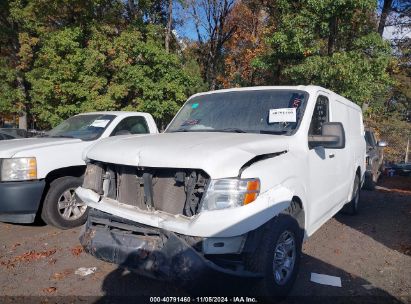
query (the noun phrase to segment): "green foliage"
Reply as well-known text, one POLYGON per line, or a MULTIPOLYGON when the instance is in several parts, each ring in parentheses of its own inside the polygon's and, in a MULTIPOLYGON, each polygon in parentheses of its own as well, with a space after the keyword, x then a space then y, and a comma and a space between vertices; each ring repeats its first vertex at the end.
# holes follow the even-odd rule
POLYGON ((395 162, 399 162, 404 161, 405 156, 406 152, 407 140, 410 139, 411 141, 411 124, 405 121, 401 121, 394 115, 381 119, 367 119, 366 124, 371 127, 375 130, 379 138, 388 141, 388 147, 384 148, 384 158, 388 161, 395 162))
MULTIPOLYGON (((0 54, 2 58, 14 58, 14 63, 6 60, 1 61, 0 80, 0 111, 7 112, 13 111, 13 105, 20 101, 29 105, 31 114, 43 125, 55 125, 63 119, 80 112, 100 110, 129 110, 150 112, 161 125, 168 122, 186 99, 191 88, 196 88, 201 81, 198 76, 187 70, 181 55, 166 52, 164 48, 163 35, 163 28, 155 24, 146 24, 127 17, 125 2, 104 0, 73 1, 69 0, 57 0, 51 1, 37 0, 27 1, 10 1, 8 18, 15 24, 16 30, 13 34, 17 37, 18 53, 10 49, 8 53, 0 54), (27 98, 22 98, 16 83, 17 72, 24 77, 28 93, 27 98)), ((151 1, 145 1, 138 9, 144 9, 151 1)), ((0 37, 10 40, 11 34, 7 33, 0 37)), ((154 11, 144 13, 153 16, 154 11)))
POLYGON ((314 84, 323 86, 336 92, 352 100, 360 105, 366 103, 371 105, 382 96, 386 96, 389 89, 393 82, 389 70, 393 63, 390 46, 376 33, 373 15, 376 1, 366 0, 344 0, 332 1, 308 0, 296 2, 291 2, 282 0, 277 3, 278 16, 274 16, 276 26, 276 30, 265 38, 270 46, 269 52, 254 63, 257 67, 274 71, 271 78, 271 82, 299 84, 314 84))
MULTIPOLYGON (((84 33, 80 27, 65 28, 61 30, 52 32, 43 38, 34 67, 27 75, 32 87, 33 110, 40 119, 54 124, 60 121, 61 117, 66 117, 79 112, 99 110, 134 110, 150 112, 159 121, 169 120, 187 97, 186 88, 194 84, 182 68, 181 62, 176 55, 166 53, 162 46, 161 42, 150 39, 144 40, 141 32, 132 26, 125 28, 122 32, 117 34, 114 28, 104 27, 92 27, 89 34, 84 33)), ((154 27, 148 31, 158 30, 154 27)))
POLYGON ((299 64, 288 67, 284 70, 284 74, 294 83, 305 84, 315 84, 320 85, 339 93, 360 105, 366 103, 372 106, 377 105, 378 101, 383 94, 386 98, 390 87, 393 82, 387 70, 392 60, 388 44, 384 43, 377 34, 373 33, 358 39, 353 42, 356 48, 349 51, 345 51, 336 52, 329 56, 324 56, 316 55, 308 57, 299 64))
POLYGON ((13 108, 19 105, 19 103, 23 102, 24 98, 22 92, 15 86, 15 82, 17 77, 17 73, 15 69, 11 68, 3 58, 0 58, 0 113, 2 112, 9 113, 16 109, 13 108))

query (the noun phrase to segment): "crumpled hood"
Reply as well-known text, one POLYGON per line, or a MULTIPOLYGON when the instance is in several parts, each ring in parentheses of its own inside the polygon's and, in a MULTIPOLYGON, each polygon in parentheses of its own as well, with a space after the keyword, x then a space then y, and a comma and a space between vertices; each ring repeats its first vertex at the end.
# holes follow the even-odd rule
POLYGON ((151 167, 182 168, 202 169, 213 178, 233 177, 238 176, 239 171, 244 164, 258 155, 288 151, 288 137, 276 135, 240 133, 196 132, 179 132, 177 133, 164 133, 152 136, 136 137, 127 136, 115 137, 103 140, 92 147, 87 154, 87 158, 104 162, 134 166, 151 167))
MULTIPOLYGON (((8 158, 12 157, 16 154, 20 153, 24 153, 24 151, 30 151, 31 154, 33 150, 50 147, 83 142, 79 139, 63 138, 52 138, 42 137, 40 138, 26 138, 20 139, 6 140, 0 141, 0 158, 8 158)), ((26 155, 29 156, 34 156, 32 155, 26 155)))

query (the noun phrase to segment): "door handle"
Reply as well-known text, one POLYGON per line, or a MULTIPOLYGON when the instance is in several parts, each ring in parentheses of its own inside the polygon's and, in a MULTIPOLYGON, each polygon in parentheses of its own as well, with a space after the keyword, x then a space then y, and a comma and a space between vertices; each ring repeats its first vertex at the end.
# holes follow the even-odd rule
POLYGON ((331 153, 333 154, 329 154, 329 158, 334 158, 335 156, 335 154, 331 153))

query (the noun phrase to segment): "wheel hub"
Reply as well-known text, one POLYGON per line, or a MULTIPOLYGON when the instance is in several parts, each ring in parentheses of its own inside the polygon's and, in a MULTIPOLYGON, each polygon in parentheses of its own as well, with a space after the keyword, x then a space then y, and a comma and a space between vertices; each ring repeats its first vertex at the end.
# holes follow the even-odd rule
POLYGON ((293 233, 289 231, 284 231, 280 236, 278 240, 274 250, 273 271, 275 282, 280 285, 286 284, 293 272, 295 263, 296 255, 296 244, 295 237, 293 233))
POLYGON ((69 220, 71 221, 79 219, 83 215, 87 208, 87 207, 83 202, 78 199, 75 193, 75 188, 70 188, 63 192, 58 201, 58 209, 59 213, 65 220, 69 220))

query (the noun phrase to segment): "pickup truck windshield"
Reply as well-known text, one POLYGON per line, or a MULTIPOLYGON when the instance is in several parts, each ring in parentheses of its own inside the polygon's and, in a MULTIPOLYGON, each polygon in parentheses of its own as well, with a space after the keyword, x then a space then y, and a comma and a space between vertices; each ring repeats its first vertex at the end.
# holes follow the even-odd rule
POLYGON ((267 89, 261 90, 221 92, 197 96, 190 99, 183 107, 166 130, 166 132, 225 132, 248 133, 277 134, 289 135, 294 133, 298 127, 303 116, 308 96, 307 92, 295 90, 274 90, 267 89))
POLYGON ((46 137, 57 137, 76 138, 84 140, 92 140, 96 139, 101 136, 101 135, 110 123, 115 117, 115 115, 95 114, 88 115, 80 115, 74 116, 64 121, 60 124, 45 134, 46 137))

